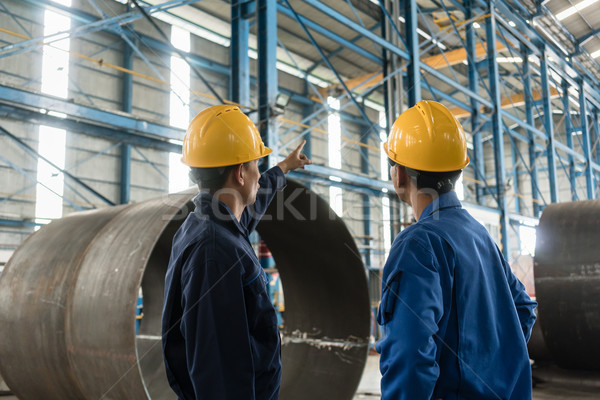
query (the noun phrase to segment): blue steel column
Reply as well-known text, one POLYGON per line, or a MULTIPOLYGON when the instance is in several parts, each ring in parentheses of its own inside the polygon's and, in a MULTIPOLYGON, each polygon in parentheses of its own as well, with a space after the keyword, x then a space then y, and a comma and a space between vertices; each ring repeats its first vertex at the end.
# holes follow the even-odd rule
POLYGON ((521 199, 519 195, 520 193, 519 174, 519 170, 517 167, 518 163, 517 158, 517 149, 515 148, 519 143, 512 141, 511 144, 511 156, 513 168, 512 173, 514 192, 517 196, 515 196, 515 214, 521 214, 521 199))
POLYGON ((488 0, 488 12, 490 16, 486 18, 486 32, 488 67, 488 73, 490 84, 493 113, 491 120, 493 138, 497 200, 500 213, 501 250, 505 258, 509 258, 508 239, 508 217, 506 207, 505 184, 505 168, 504 149, 503 124, 501 116, 501 104, 500 89, 498 65, 496 60, 497 54, 496 15, 494 9, 494 0, 488 0))
POLYGON ((551 200, 552 203, 556 203, 559 199, 556 175, 556 163, 555 165, 556 155, 555 144, 553 130, 553 123, 551 97, 551 93, 549 84, 548 55, 546 49, 543 49, 541 57, 541 66, 540 71, 541 75, 543 107, 544 113, 544 124, 547 137, 547 156, 549 180, 549 188, 551 200))
POLYGON ((230 48, 231 54, 231 70, 230 93, 232 101, 245 106, 250 105, 250 78, 248 48, 249 26, 249 21, 244 16, 243 4, 242 0, 234 0, 231 5, 231 44, 230 48))
POLYGON ((418 6, 415 0, 403 0, 405 23, 406 42, 410 58, 407 67, 407 83, 408 107, 411 107, 421 100, 420 60, 420 53, 417 29, 418 28, 417 9, 418 6))
MULTIPOLYGON (((567 145, 571 149, 573 149, 573 128, 571 120, 568 88, 569 90, 569 83, 563 80, 562 88, 563 92, 562 98, 564 117, 564 123, 567 145)), ((570 154, 568 155, 569 171, 569 178, 571 194, 571 201, 576 201, 578 200, 576 184, 576 171, 574 157, 570 154)))
POLYGON ((596 163, 600 165, 600 129, 599 118, 600 110, 596 109, 594 113, 593 125, 594 127, 595 136, 594 140, 595 146, 591 149, 593 154, 593 152, 595 148, 596 156, 596 163))
MULTIPOLYGON (((479 128, 480 116, 479 103, 474 97, 470 97, 471 115, 471 131, 473 135, 474 159, 472 160, 475 171, 475 177, 478 181, 482 181, 485 176, 485 166, 483 152, 483 146, 481 134, 481 129, 479 128)), ((472 20, 466 26, 466 36, 468 67, 469 90, 477 94, 479 86, 476 61, 476 48, 475 31, 472 20)), ((480 184, 476 182, 476 199, 478 204, 482 204, 483 196, 483 190, 480 184)), ((473 18, 472 4, 472 0, 468 0, 465 4, 466 10, 466 20, 473 18)))
POLYGON ((277 34, 277 5, 276 0, 257 0, 258 44, 258 94, 259 102, 258 111, 260 132, 263 140, 267 146, 273 149, 275 158, 270 156, 270 165, 278 155, 277 121, 276 118, 271 118, 271 112, 276 100, 278 88, 278 78, 276 64, 277 34))
MULTIPOLYGON (((127 204, 130 200, 131 163, 131 146, 128 144, 121 144, 121 150, 120 189, 120 195, 119 202, 122 204, 127 204)), ((122 110, 128 113, 132 112, 132 94, 133 82, 132 75, 124 72, 122 80, 122 110)), ((133 69, 133 51, 127 43, 124 43, 123 64, 124 68, 131 70, 133 69)))
MULTIPOLYGON (((312 131, 309 130, 307 134, 304 137, 306 143, 303 149, 303 152, 309 159, 312 158, 312 131)), ((313 114, 315 110, 315 104, 311 102, 303 105, 303 119, 308 116, 313 114)), ((309 97, 310 88, 307 82, 305 80, 304 87, 304 96, 309 97)), ((313 124, 312 121, 305 122, 309 125, 313 124)))
POLYGON ((595 190, 594 173, 592 165, 592 158, 590 140, 590 134, 587 117, 586 100, 583 86, 583 82, 581 82, 579 88, 580 117, 582 136, 584 154, 586 158, 587 166, 585 173, 587 192, 587 198, 591 200, 595 198, 595 190))
MULTIPOLYGON (((361 196, 362 201, 363 215, 364 244, 365 246, 365 264, 368 268, 372 266, 371 259, 371 217, 370 196, 363 194, 361 196)), ((359 150, 361 154, 361 173, 368 175, 369 173, 369 149, 360 145, 359 150)), ((365 135, 361 135, 361 143, 367 144, 369 136, 365 135)))
MULTIPOLYGON (((527 129, 529 141, 528 146, 530 169, 531 191, 533 216, 538 218, 540 214, 539 197, 537 155, 535 143, 535 134, 529 129, 527 129)), ((523 62, 523 86, 525 106, 526 120, 528 126, 534 126, 533 107, 533 101, 531 87, 531 72, 529 60, 530 52, 526 45, 522 44, 521 46, 521 50, 523 62)))

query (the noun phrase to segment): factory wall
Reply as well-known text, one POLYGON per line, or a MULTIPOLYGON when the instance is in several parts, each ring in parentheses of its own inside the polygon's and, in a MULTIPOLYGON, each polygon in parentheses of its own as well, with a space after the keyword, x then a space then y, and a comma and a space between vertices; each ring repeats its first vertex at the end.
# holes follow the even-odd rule
MULTIPOLYGON (((35 183, 37 167, 37 159, 30 156, 6 136, 0 135, 1 156, 6 159, 0 163, 0 169, 3 183, 0 198, 1 218, 17 221, 22 220, 33 221, 35 216, 35 183), (21 173, 7 165, 7 161, 21 169, 21 173)), ((22 87, 32 90, 39 90, 40 86, 41 66, 41 50, 19 54, 1 59, 0 68, 6 72, 2 74, 2 83, 8 85, 22 87)), ((4 13, 0 13, 0 26, 13 31, 20 30, 19 24, 29 33, 34 36, 41 36, 43 32, 42 22, 44 17, 42 11, 38 9, 32 9, 22 2, 12 1, 11 10, 20 16, 16 21, 4 13)), ((6 262, 12 252, 33 230, 33 226, 7 226, 0 226, 0 264, 6 262)), ((3 114, 1 126, 35 149, 37 149, 38 137, 38 127, 34 124, 11 120, 9 115, 3 114)), ((5 45, 14 42, 14 37, 5 33, 0 33, 0 44, 5 45)))

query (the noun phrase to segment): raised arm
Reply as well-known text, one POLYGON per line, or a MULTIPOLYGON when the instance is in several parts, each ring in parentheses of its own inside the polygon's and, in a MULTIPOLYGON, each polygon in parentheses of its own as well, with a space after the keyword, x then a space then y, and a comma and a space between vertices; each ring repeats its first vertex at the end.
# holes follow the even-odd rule
POLYGON ((285 186, 285 174, 296 169, 304 169, 304 165, 312 164, 312 162, 306 155, 301 153, 306 142, 305 140, 283 160, 274 167, 263 173, 259 181, 260 188, 257 194, 255 203, 247 208, 244 212, 241 217, 240 223, 246 227, 249 232, 253 231, 278 191, 285 186))

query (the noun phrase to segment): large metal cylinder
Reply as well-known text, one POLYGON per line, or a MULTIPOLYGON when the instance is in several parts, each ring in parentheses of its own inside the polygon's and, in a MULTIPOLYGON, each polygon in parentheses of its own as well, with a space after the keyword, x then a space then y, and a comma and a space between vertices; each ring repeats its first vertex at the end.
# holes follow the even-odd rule
MULTIPOLYGON (((19 399, 174 399, 165 377, 160 341, 164 279, 173 235, 193 207, 191 191, 134 204, 74 214, 53 222, 33 234, 17 249, 0 277, 0 374, 19 399), (137 336, 134 323, 139 290, 143 293, 144 316, 137 336)), ((286 315, 282 352, 283 364, 282 399, 350 399, 356 389, 366 360, 369 330, 369 303, 364 269, 354 241, 343 223, 321 198, 294 181, 289 181, 286 189, 277 196, 258 228, 273 254, 281 276, 286 298, 286 315)))
POLYGON ((590 369, 600 369, 598 361, 600 357, 600 322, 600 200, 550 204, 543 212, 537 232, 535 263, 535 285, 543 336, 552 357, 560 366, 567 368, 590 369))
POLYGON ((283 331, 281 400, 327 399, 351 399, 357 388, 366 361, 370 331, 370 304, 365 270, 355 242, 342 221, 324 200, 298 183, 288 180, 288 185, 272 203, 257 229, 266 242, 273 255, 282 280, 286 305, 285 326, 283 331))

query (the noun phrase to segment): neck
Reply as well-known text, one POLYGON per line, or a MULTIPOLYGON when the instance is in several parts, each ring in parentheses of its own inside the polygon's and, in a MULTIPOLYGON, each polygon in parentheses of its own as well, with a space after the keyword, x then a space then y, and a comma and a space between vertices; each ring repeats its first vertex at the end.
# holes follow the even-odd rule
POLYGON ((229 191, 218 191, 214 196, 217 200, 222 202, 228 206, 237 220, 240 221, 243 212, 246 206, 241 200, 241 196, 238 192, 233 193, 229 191))
POLYGON ((435 200, 439 196, 426 193, 419 191, 414 191, 411 195, 411 205, 415 219, 419 221, 421 215, 425 208, 435 200))

